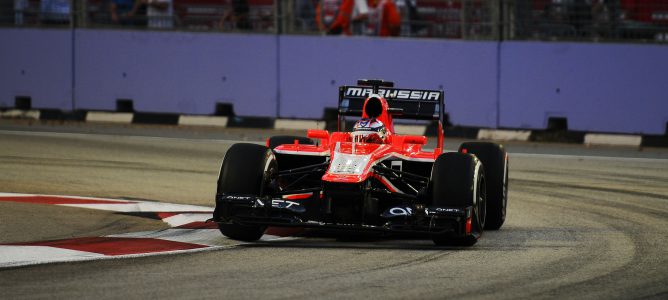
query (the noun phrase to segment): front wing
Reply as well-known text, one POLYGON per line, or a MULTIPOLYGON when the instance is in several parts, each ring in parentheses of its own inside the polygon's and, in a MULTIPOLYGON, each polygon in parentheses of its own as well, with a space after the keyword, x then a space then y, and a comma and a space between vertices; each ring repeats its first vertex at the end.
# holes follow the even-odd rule
POLYGON ((320 228, 337 230, 394 233, 423 234, 445 234, 455 237, 463 237, 470 231, 471 225, 472 207, 434 207, 417 204, 413 205, 391 207, 383 212, 379 217, 383 222, 371 224, 363 222, 343 223, 329 220, 324 212, 326 201, 317 194, 308 198, 291 200, 280 198, 259 197, 251 195, 219 194, 216 197, 216 210, 213 221, 220 223, 233 223, 245 225, 257 225, 282 227, 320 228))

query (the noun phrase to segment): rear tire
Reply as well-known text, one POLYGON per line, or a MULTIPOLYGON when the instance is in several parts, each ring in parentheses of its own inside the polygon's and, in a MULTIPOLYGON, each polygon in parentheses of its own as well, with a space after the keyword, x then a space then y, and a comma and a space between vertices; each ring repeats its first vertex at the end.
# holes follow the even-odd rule
MULTIPOLYGON (((233 145, 227 152, 223 160, 219 176, 217 188, 217 193, 242 194, 259 196, 263 196, 271 192, 267 189, 272 179, 277 172, 277 166, 274 155, 270 149, 266 147, 254 144, 240 143, 233 145)), ((245 241, 254 241, 260 239, 264 233, 266 226, 249 225, 233 223, 219 223, 219 228, 222 234, 233 239, 245 241)), ((214 219, 218 220, 221 218, 226 219, 234 216, 220 216, 220 209, 214 210, 214 219)))
POLYGON ((486 211, 485 174, 482 163, 476 157, 472 155, 460 153, 446 153, 439 156, 433 165, 431 181, 431 205, 438 207, 473 207, 473 214, 471 217, 471 231, 462 237, 453 237, 447 234, 435 234, 431 236, 436 245, 457 246, 471 246, 477 242, 483 231, 486 211))
POLYGON ((481 161, 485 169, 486 180, 487 184, 487 213, 485 223, 485 230, 499 230, 505 221, 507 206, 508 178, 508 159, 507 154, 503 146, 498 144, 486 142, 467 142, 460 146, 459 152, 473 154, 481 161))
POLYGON ((294 140, 298 140, 300 144, 307 144, 312 145, 315 143, 309 138, 297 136, 274 136, 269 138, 268 145, 269 149, 273 149, 280 145, 287 144, 294 144, 294 140))

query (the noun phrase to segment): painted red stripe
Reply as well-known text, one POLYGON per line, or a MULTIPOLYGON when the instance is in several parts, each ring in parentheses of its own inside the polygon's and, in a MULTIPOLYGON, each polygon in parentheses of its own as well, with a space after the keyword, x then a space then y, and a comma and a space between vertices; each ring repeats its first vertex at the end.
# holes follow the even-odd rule
POLYGON ((111 256, 133 254, 153 253, 170 251, 198 249, 208 247, 203 245, 194 244, 148 238, 126 238, 104 237, 87 237, 83 238, 79 238, 49 241, 12 244, 13 245, 38 246, 46 246, 73 250, 97 253, 111 256))
POLYGON ((174 216, 180 214, 180 212, 158 212, 156 213, 158 217, 158 218, 163 219, 174 216))
POLYGON ((0 201, 13 202, 25 203, 58 205, 63 204, 121 204, 136 203, 129 201, 115 201, 95 199, 89 199, 73 198, 50 196, 24 196, 22 197, 0 197, 0 201))

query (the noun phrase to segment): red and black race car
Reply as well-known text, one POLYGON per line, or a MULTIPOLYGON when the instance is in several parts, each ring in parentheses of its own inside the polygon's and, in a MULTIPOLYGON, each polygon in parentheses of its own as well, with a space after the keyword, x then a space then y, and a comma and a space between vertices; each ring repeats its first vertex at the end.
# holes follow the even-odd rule
POLYGON ((474 245, 485 229, 499 229, 504 222, 506 214, 508 175, 508 157, 503 146, 494 143, 476 142, 463 143, 457 152, 443 152, 443 91, 394 88, 392 82, 377 80, 359 80, 357 86, 342 86, 339 90, 339 131, 307 130, 307 137, 280 136, 269 138, 266 146, 246 143, 235 144, 227 152, 223 160, 217 184, 216 205, 212 220, 218 223, 221 232, 229 238, 247 241, 259 240, 268 226, 281 227, 324 228, 338 230, 398 233, 429 237, 438 245, 474 245), (438 125, 438 139, 435 149, 427 151, 422 148, 428 142, 425 136, 395 134, 393 120, 400 118, 437 121, 438 125), (356 116, 359 120, 350 132, 345 132, 345 116, 356 116))

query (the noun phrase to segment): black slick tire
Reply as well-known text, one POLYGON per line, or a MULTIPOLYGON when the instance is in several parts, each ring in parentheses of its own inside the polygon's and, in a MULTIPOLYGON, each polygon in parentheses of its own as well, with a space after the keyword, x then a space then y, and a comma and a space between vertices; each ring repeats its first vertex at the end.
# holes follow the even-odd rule
MULTIPOLYGON (((269 192, 267 187, 272 176, 277 172, 277 168, 275 158, 271 150, 267 147, 254 144, 243 143, 233 144, 227 152, 221 166, 217 187, 217 194, 241 194, 263 196, 269 192)), ((233 239, 245 241, 254 241, 261 238, 267 226, 249 225, 233 223, 219 223, 219 228, 222 234, 233 239)), ((226 219, 234 216, 222 216, 226 219)), ((219 213, 217 209, 213 213, 215 214, 219 213)), ((220 218, 220 216, 214 215, 214 218, 220 218)))
POLYGON ((475 156, 461 153, 444 153, 437 158, 433 166, 431 180, 431 205, 437 207, 473 207, 473 212, 471 218, 471 231, 462 236, 455 236, 444 234, 433 234, 432 238, 435 244, 441 246, 471 246, 477 242, 483 231, 486 211, 485 172, 481 162, 475 156))
POLYGON ((487 185, 487 213, 485 223, 485 230, 496 230, 500 229, 505 221, 507 208, 508 190, 508 178, 509 164, 507 153, 502 145, 488 142, 466 142, 461 145, 459 149, 459 153, 467 153, 475 155, 484 165, 487 185))

